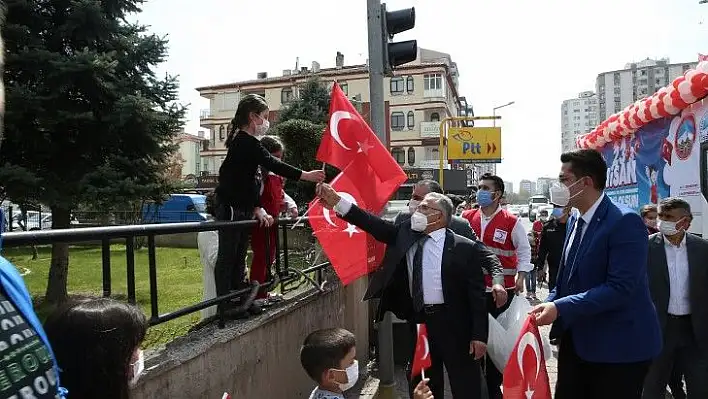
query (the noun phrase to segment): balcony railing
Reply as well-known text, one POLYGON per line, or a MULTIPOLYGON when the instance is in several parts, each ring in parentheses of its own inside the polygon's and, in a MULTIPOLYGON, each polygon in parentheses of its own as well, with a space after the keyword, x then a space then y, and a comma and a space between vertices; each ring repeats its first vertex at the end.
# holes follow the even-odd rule
POLYGON ((200 119, 207 119, 213 117, 213 114, 211 110, 209 109, 204 109, 200 110, 200 119))
MULTIPOLYGON (((429 159, 427 160, 423 160, 416 162, 415 167, 425 169, 438 169, 439 167, 439 159, 429 159)), ((443 161, 444 167, 445 169, 449 169, 450 167, 447 160, 445 158, 443 161)))
POLYGON ((427 98, 445 98, 446 96, 444 87, 439 89, 430 89, 424 90, 424 97, 427 98))
POLYGON ((439 138, 440 132, 440 122, 420 122, 420 138, 439 138))

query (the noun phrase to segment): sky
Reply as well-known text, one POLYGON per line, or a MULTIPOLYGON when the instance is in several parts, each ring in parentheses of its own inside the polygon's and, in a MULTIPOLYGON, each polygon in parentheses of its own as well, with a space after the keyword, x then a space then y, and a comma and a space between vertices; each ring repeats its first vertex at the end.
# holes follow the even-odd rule
MULTIPOLYGON (((703 22, 708 13, 708 5, 699 5, 697 0, 388 0, 387 7, 392 10, 414 6, 416 10, 416 27, 396 36, 396 40, 417 39, 419 47, 450 53, 459 70, 460 93, 473 105, 476 115, 491 115, 493 107, 515 101, 514 105, 496 111, 501 116, 503 161, 497 168, 498 175, 518 186, 520 179, 557 175, 560 167, 560 108, 563 100, 575 97, 581 91, 594 90, 598 73, 624 68, 625 63, 651 58, 669 57, 672 63, 696 61, 698 52, 708 53, 708 25, 703 22)), ((208 108, 208 101, 199 97, 195 87, 251 79, 263 70, 271 76, 279 76, 283 69, 294 68, 297 56, 302 67, 318 61, 323 68, 334 66, 336 51, 343 52, 346 65, 364 63, 367 57, 366 1, 362 0, 198 0, 150 0, 144 4, 142 13, 131 19, 150 26, 150 31, 169 38, 169 57, 157 72, 180 76, 180 102, 190 105, 186 130, 196 133, 199 128, 199 110, 208 108)))

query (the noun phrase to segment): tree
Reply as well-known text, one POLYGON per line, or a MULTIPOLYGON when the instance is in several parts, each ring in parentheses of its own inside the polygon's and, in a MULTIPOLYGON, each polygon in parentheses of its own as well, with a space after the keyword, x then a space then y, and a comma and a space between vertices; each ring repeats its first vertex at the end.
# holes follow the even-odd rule
MULTIPOLYGON (((3 31, 6 49, 5 81, 7 89, 7 108, 5 118, 5 139, 0 151, 0 181, 12 201, 32 201, 50 206, 53 218, 52 228, 69 228, 71 210, 86 204, 109 211, 142 199, 160 199, 172 189, 164 171, 175 148, 174 139, 182 127, 185 108, 176 102, 178 85, 175 77, 158 78, 153 71, 167 56, 167 39, 147 33, 147 27, 126 22, 127 14, 140 12, 141 0, 72 1, 68 0, 40 1, 7 0, 7 20, 3 31)), ((61 302, 67 298, 68 244, 53 244, 46 299, 50 303, 61 302)))
MULTIPOLYGON (((318 146, 322 136, 324 125, 318 125, 306 120, 294 119, 277 124, 274 129, 274 133, 280 137, 285 147, 285 161, 304 170, 321 169, 322 165, 315 159, 318 146)), ((314 194, 314 186, 310 183, 290 180, 286 180, 285 191, 289 193, 300 207, 313 198, 314 194)))
POLYGON ((299 92, 299 96, 289 103, 280 113, 278 119, 279 123, 296 119, 309 121, 316 124, 326 124, 328 120, 330 97, 330 92, 326 85, 317 77, 313 77, 306 82, 299 92))
MULTIPOLYGON (((277 123, 272 132, 280 137, 286 148, 286 161, 292 165, 304 170, 322 169, 322 164, 316 161, 315 156, 321 140, 323 131, 328 120, 330 97, 330 93, 326 85, 319 79, 315 77, 308 80, 300 91, 299 97, 290 102, 280 114, 277 123)), ((289 192, 300 208, 314 197, 314 188, 312 184, 293 181, 287 181, 284 189, 289 192)), ((337 169, 327 165, 326 170, 328 176, 332 177, 339 173, 337 169)))

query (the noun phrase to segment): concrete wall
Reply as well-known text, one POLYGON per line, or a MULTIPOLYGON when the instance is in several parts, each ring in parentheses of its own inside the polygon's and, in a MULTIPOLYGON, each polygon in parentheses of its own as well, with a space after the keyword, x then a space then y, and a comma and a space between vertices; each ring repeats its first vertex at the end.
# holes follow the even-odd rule
POLYGON ((367 278, 363 278, 345 287, 334 287, 323 293, 305 293, 292 302, 245 322, 233 322, 221 331, 212 325, 175 341, 159 353, 149 356, 147 363, 147 371, 133 391, 132 399, 161 398, 219 398, 226 392, 239 399, 260 398, 306 398, 314 385, 302 369, 299 362, 299 349, 306 335, 316 329, 331 327, 345 327, 357 336, 358 359, 362 367, 368 362, 368 306, 361 302, 367 283, 367 278))

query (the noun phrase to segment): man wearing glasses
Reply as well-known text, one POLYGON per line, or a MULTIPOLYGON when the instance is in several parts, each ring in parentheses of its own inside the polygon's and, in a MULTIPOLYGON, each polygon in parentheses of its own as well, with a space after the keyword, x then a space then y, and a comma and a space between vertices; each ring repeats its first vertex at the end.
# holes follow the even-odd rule
POLYGON ((442 194, 430 193, 426 195, 408 220, 396 225, 364 211, 342 197, 329 185, 322 183, 317 186, 317 194, 325 206, 334 209, 342 218, 368 232, 377 240, 387 244, 386 252, 380 268, 374 273, 364 299, 380 298, 377 320, 381 320, 386 311, 391 311, 398 317, 414 323, 426 323, 432 366, 426 373, 434 397, 444 398, 443 364, 447 371, 454 398, 480 398, 482 385, 479 361, 486 352, 488 325, 482 265, 491 270, 499 260, 484 246, 448 230, 454 211, 451 200, 442 194))

